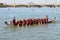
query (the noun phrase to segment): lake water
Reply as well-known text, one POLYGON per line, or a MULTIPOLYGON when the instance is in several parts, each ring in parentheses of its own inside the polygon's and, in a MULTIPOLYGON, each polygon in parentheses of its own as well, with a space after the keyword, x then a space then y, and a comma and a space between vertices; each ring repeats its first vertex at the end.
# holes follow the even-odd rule
POLYGON ((60 8, 0 8, 0 40, 60 40, 60 8), (41 25, 33 25, 21 27, 17 28, 18 27, 11 27, 4 24, 4 20, 7 20, 8 22, 13 19, 14 16, 16 16, 16 19, 22 19, 20 20, 24 19, 35 18, 44 18, 46 14, 47 15, 48 15, 50 20, 54 19, 55 16, 56 18, 56 23, 45 24, 41 25))

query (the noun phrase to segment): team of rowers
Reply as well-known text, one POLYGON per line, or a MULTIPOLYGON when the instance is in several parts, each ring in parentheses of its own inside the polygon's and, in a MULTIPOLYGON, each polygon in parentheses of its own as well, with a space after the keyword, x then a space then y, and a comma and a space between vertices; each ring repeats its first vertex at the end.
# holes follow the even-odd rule
POLYGON ((14 17, 13 21, 10 21, 10 24, 13 24, 15 26, 19 25, 20 26, 28 25, 39 24, 44 24, 48 23, 48 16, 46 14, 46 18, 42 18, 36 19, 25 19, 16 21, 16 18, 14 17))

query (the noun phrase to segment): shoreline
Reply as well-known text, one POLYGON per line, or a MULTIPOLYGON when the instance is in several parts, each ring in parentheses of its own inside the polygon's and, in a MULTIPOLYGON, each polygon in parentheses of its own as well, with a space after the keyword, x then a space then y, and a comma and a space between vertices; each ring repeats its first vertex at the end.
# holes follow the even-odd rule
POLYGON ((14 8, 19 7, 24 7, 28 8, 32 7, 36 7, 40 8, 47 7, 53 8, 60 7, 60 4, 13 4, 9 5, 9 4, 0 3, 0 8, 12 7, 16 7, 14 8))

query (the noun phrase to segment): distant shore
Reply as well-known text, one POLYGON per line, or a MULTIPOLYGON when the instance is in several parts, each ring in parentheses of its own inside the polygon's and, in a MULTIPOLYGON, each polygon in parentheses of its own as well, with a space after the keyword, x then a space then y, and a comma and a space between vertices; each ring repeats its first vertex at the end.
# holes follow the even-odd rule
POLYGON ((3 3, 0 3, 0 8, 9 7, 28 7, 26 8, 31 7, 40 7, 38 8, 47 7, 51 7, 49 8, 55 7, 53 8, 58 7, 60 7, 60 5, 55 5, 57 4, 53 5, 55 4, 47 4, 49 5, 45 4, 44 5, 40 4, 20 4, 14 5, 16 4, 12 5, 8 5, 3 3))

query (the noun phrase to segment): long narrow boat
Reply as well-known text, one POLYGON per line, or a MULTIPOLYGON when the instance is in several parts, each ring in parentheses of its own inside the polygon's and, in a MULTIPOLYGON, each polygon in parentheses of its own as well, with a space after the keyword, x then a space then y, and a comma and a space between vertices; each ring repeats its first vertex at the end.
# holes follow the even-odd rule
MULTIPOLYGON (((15 26, 12 24, 10 24, 6 21, 4 21, 5 24, 9 26, 15 26)), ((47 24, 56 22, 55 21, 55 20, 51 20, 46 23, 47 24)))
MULTIPOLYGON (((9 26, 23 26, 28 25, 39 24, 43 24, 54 23, 56 18, 55 16, 54 20, 50 20, 49 22, 48 17, 47 15, 46 18, 41 19, 43 18, 35 19, 29 19, 25 20, 25 19, 17 21, 16 23, 14 19, 13 22, 8 23, 7 21, 4 21, 5 24, 9 26), (12 23, 12 24, 11 25, 11 23, 12 23)), ((14 18, 15 20, 15 17, 14 18)))

